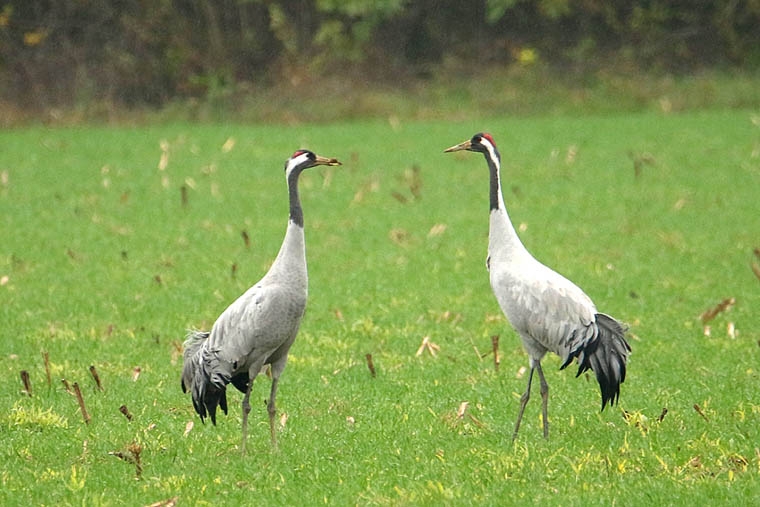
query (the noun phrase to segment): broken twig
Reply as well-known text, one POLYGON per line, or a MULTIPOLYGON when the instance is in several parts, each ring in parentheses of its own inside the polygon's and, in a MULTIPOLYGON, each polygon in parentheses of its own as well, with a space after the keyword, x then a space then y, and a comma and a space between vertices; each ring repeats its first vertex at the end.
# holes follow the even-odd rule
POLYGON ((372 377, 376 377, 376 372, 371 352, 366 354, 366 359, 367 365, 372 377))
POLYGON ((80 388, 76 381, 73 385, 73 389, 77 398, 83 418, 86 424, 89 424, 90 420, 90 417, 86 410, 85 404, 83 398, 80 388))
POLYGON ((499 335, 493 335, 491 338, 492 343, 492 347, 494 358, 494 368, 497 373, 499 369, 500 360, 499 353, 498 348, 499 350, 499 335))
POLYGON ((700 315, 700 319, 704 325, 709 322, 713 319, 720 313, 726 311, 732 307, 736 302, 735 298, 731 297, 732 298, 727 298, 722 301, 715 306, 707 310, 700 315))
POLYGON ((43 360, 45 368, 47 381, 49 388, 52 384, 51 374, 50 372, 49 353, 46 351, 42 351, 43 360))
POLYGON ((27 370, 21 370, 20 374, 24 389, 24 393, 31 398, 32 392, 30 379, 29 374, 27 370))
POLYGON ((423 339, 421 344, 416 353, 416 356, 420 356, 427 349, 430 354, 434 357, 436 356, 438 351, 440 351, 440 346, 431 341, 429 336, 425 336, 423 339))
POLYGON ((109 452, 109 454, 115 456, 124 461, 135 465, 136 479, 141 479, 142 468, 140 455, 142 451, 142 445, 135 443, 127 445, 126 452, 116 451, 109 452))
POLYGON ((104 391, 103 387, 102 386, 100 378, 94 365, 89 366, 89 370, 92 376, 95 381, 97 387, 99 391, 104 391))
POLYGON ((707 416, 704 413, 698 404, 695 403, 693 407, 696 412, 706 421, 709 422, 709 420, 707 416))

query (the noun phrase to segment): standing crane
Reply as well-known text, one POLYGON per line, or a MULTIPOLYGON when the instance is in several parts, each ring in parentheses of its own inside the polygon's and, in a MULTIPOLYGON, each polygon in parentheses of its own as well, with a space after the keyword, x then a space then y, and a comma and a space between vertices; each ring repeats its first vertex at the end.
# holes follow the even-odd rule
POLYGON ((538 373, 542 400, 543 434, 548 439, 548 386, 540 362, 548 350, 563 358, 562 370, 577 358, 579 365, 577 376, 589 369, 595 372, 601 391, 603 411, 608 401, 611 406, 619 399, 620 385, 625 379, 627 358, 631 349, 624 336, 626 330, 622 324, 606 314, 598 313, 592 300, 575 284, 535 259, 522 244, 511 222, 504 204, 500 176, 500 154, 490 134, 478 133, 470 139, 449 148, 445 152, 466 150, 484 154, 490 173, 490 218, 487 266, 494 295, 510 323, 520 336, 524 347, 529 356, 530 371, 526 390, 520 400, 520 407, 514 429, 513 440, 517 437, 522 417, 529 398, 534 371, 538 373))
POLYGON ((242 405, 242 440, 241 451, 245 452, 248 415, 251 409, 249 400, 253 381, 264 365, 270 365, 272 379, 270 396, 267 404, 272 446, 276 448, 275 417, 275 401, 279 378, 286 365, 288 352, 295 339, 307 303, 308 279, 305 251, 304 222, 298 191, 298 179, 303 170, 320 165, 334 166, 341 165, 337 159, 321 157, 308 150, 298 150, 285 162, 285 173, 289 194, 289 220, 284 240, 277 256, 266 275, 224 310, 214 324, 210 332, 192 331, 184 342, 183 367, 181 385, 184 392, 191 391, 194 407, 203 422, 208 414, 215 426, 217 405, 227 415, 226 385, 231 383, 244 394, 242 405))

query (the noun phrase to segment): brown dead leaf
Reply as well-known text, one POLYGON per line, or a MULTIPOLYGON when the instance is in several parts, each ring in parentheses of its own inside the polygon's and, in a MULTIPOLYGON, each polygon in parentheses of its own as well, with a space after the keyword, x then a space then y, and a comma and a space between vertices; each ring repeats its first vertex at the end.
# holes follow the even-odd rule
POLYGON ((695 456, 689 460, 688 465, 694 468, 701 468, 702 466, 701 458, 699 456, 695 456))
POLYGON ((732 298, 727 298, 722 301, 715 306, 707 310, 700 315, 700 320, 705 324, 713 319, 720 313, 729 310, 736 302, 735 298, 731 297, 732 298))
POLYGON ((410 237, 410 233, 404 229, 400 228, 393 228, 389 233, 389 239, 396 244, 402 246, 408 243, 410 237))
POLYGON ((391 191, 391 196, 399 202, 403 204, 407 203, 409 201, 408 200, 405 196, 400 193, 396 191, 391 191))

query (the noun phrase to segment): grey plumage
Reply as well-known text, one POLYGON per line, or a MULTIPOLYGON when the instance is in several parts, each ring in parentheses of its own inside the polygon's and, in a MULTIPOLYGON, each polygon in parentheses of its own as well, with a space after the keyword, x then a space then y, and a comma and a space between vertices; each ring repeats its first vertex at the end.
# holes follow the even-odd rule
POLYGON ((487 263, 492 289, 501 308, 520 337, 530 359, 530 371, 526 390, 522 397, 513 435, 516 439, 524 410, 530 396, 530 389, 534 371, 538 372, 541 387, 544 436, 548 437, 548 387, 540 363, 547 351, 554 352, 563 359, 562 370, 577 358, 579 365, 577 376, 590 368, 594 372, 600 387, 603 411, 608 402, 611 406, 618 400, 621 383, 625 381, 626 365, 630 348, 624 337, 626 328, 613 318, 597 311, 593 302, 583 291, 569 280, 536 260, 522 244, 509 218, 503 199, 500 176, 500 155, 491 135, 479 133, 468 140, 444 151, 449 152, 465 150, 483 153, 490 169, 490 215, 488 257, 487 263))
POLYGON ((290 212, 286 234, 277 257, 264 277, 224 310, 214 324, 210 332, 191 331, 184 344, 184 363, 181 382, 183 392, 191 391, 194 407, 203 422, 208 415, 215 425, 217 407, 227 414, 226 386, 231 383, 243 393, 243 438, 241 448, 245 452, 251 385, 264 365, 271 365, 272 384, 268 405, 272 446, 276 446, 274 419, 276 410, 275 401, 279 378, 286 365, 288 352, 296 337, 307 302, 308 281, 302 211, 298 191, 298 178, 303 170, 318 165, 341 165, 337 160, 318 156, 309 151, 299 150, 285 163, 285 172, 288 185, 290 212))

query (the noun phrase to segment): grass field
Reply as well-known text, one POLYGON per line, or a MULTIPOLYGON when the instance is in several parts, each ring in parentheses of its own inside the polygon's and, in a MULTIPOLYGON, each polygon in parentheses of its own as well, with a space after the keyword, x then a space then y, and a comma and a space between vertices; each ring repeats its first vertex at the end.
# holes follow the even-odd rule
POLYGON ((446 122, 349 122, 323 126, 169 125, 141 128, 23 128, 0 132, 0 505, 141 505, 177 498, 178 504, 512 504, 528 502, 568 505, 748 504, 760 498, 760 283, 752 268, 760 242, 760 115, 742 110, 665 115, 655 113, 446 122), (528 359, 491 295, 484 263, 487 239, 487 169, 480 154, 443 155, 442 150, 482 130, 493 132, 502 152, 507 205, 527 247, 540 259, 581 285, 601 310, 629 323, 633 351, 619 406, 602 411, 594 377, 561 370, 556 355, 544 361, 550 388, 550 439, 542 439, 539 396, 530 401, 517 442, 510 439, 528 359), (288 220, 283 161, 300 146, 343 160, 344 167, 312 169, 301 178, 310 275, 310 305, 279 388, 279 452, 270 451, 265 407, 269 381, 261 376, 255 387, 247 457, 239 454, 241 395, 230 394, 230 415, 203 426, 179 386, 181 343, 187 328, 209 328, 218 314, 265 271, 278 249, 288 220), (708 337, 698 316, 729 297, 736 303, 710 321, 708 337), (66 391, 61 379, 79 383, 91 421, 85 425, 76 398, 66 391), (490 351, 492 335, 500 335, 501 364, 497 373, 490 351), (20 371, 29 371, 33 396, 24 395, 20 371), (416 355, 425 336, 441 349, 416 355), (105 389, 98 391, 88 369, 94 364, 105 389), (372 353, 378 376, 371 377, 364 357, 372 353), (131 422, 119 411, 124 404, 132 415, 131 422), (50 384, 42 355, 49 356, 50 384))

